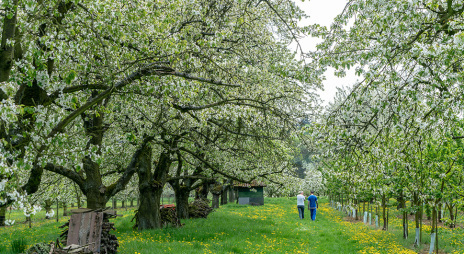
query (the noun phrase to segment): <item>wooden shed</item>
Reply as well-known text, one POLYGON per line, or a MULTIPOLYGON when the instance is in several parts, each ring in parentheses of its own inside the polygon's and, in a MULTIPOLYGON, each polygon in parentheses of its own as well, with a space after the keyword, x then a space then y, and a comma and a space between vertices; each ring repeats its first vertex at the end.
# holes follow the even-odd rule
POLYGON ((246 183, 234 182, 234 188, 236 189, 237 193, 238 204, 249 205, 264 205, 264 187, 267 186, 263 183, 255 180, 250 183, 246 183))

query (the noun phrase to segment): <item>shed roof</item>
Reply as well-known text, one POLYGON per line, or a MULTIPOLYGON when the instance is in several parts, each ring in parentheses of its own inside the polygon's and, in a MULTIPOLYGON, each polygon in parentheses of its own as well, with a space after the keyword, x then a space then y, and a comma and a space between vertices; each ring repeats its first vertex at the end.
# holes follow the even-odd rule
POLYGON ((257 180, 254 180, 250 183, 246 183, 235 181, 234 182, 234 187, 266 187, 267 185, 262 182, 258 182, 257 180))

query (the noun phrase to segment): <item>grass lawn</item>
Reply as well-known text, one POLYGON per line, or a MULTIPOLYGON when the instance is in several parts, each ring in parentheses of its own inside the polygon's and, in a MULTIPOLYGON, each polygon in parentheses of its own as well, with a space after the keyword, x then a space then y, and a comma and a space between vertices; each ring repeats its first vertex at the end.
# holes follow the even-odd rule
MULTIPOLYGON (((327 203, 322 203, 318 209, 316 222, 310 222, 308 209, 304 220, 299 220, 296 205, 296 199, 278 198, 267 198, 264 206, 242 206, 234 204, 225 205, 211 214, 208 219, 196 219, 184 220, 185 226, 178 228, 168 228, 139 232, 132 229, 133 209, 119 209, 118 213, 124 216, 114 219, 120 244, 119 253, 275 253, 417 253, 411 249, 410 239, 405 241, 401 239, 401 229, 397 230, 395 225, 389 232, 373 229, 361 223, 352 223, 344 220, 339 212, 329 207, 327 203)), ((8 253, 11 245, 11 240, 23 238, 30 244, 43 241, 51 241, 57 238, 60 232, 57 227, 65 222, 65 217, 60 219, 59 223, 44 220, 34 221, 32 230, 28 228, 27 224, 17 224, 12 227, 0 228, 0 253, 8 253)), ((449 239, 440 239, 440 243, 447 247, 447 252, 464 253, 464 247, 454 242, 464 238, 462 229, 452 230, 452 235, 445 236, 449 239)), ((391 224, 396 224, 394 219, 391 224)), ((424 237, 429 236, 424 232, 424 237)))

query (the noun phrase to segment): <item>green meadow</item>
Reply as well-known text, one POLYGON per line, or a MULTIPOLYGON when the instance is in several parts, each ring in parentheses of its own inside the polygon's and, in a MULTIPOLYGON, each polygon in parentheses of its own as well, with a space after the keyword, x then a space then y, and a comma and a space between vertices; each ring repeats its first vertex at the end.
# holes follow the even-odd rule
MULTIPOLYGON (((304 220, 299 220, 296 205, 296 200, 292 198, 267 198, 264 206, 243 206, 235 204, 227 204, 216 210, 206 219, 191 219, 182 221, 185 225, 180 228, 174 228, 168 227, 161 229, 140 232, 132 229, 134 209, 118 209, 118 214, 123 215, 114 220, 120 245, 119 252, 126 253, 307 253, 426 253, 428 236, 426 226, 424 230, 424 243, 419 250, 412 247, 413 236, 406 240, 402 239, 400 226, 401 220, 393 215, 390 224, 390 230, 386 232, 360 223, 352 223, 343 218, 341 213, 329 207, 327 203, 322 202, 317 212, 316 222, 310 221, 308 210, 304 220)), ((39 219, 43 214, 38 214, 33 218, 32 229, 27 224, 20 222, 11 227, 0 228, 0 253, 11 253, 11 241, 23 239, 30 247, 33 243, 55 241, 61 230, 57 227, 62 224, 70 217, 61 217, 60 221, 39 219)), ((462 228, 452 229, 440 228, 440 252, 449 253, 464 253, 464 232, 462 228)), ((20 212, 12 212, 11 218, 21 219, 20 212)))

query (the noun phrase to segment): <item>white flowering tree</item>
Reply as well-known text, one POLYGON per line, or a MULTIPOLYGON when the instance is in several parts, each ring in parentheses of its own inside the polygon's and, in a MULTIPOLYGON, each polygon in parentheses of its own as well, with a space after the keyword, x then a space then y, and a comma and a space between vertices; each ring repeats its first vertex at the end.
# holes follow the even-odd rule
MULTIPOLYGON (((416 212, 416 228, 418 227, 417 216, 424 202, 432 207, 432 220, 436 221, 436 215, 444 200, 456 199, 459 195, 447 187, 456 186, 462 176, 459 141, 462 137, 461 117, 462 113, 462 74, 463 16, 464 6, 462 1, 446 0, 409 1, 357 0, 349 2, 343 12, 335 18, 333 25, 329 28, 314 27, 313 34, 324 38, 324 42, 319 45, 319 51, 314 54, 323 68, 328 66, 335 67, 337 75, 343 76, 349 68, 354 68, 361 81, 355 84, 352 89, 342 92, 313 133, 315 140, 323 147, 331 186, 345 185, 347 180, 356 187, 350 192, 358 197, 365 192, 372 192, 383 200, 395 196, 403 206, 403 216, 408 211, 404 206, 406 199, 412 199, 415 204, 411 211, 416 212)), ((407 221, 403 220, 404 236, 408 238, 407 221)), ((436 232, 434 228, 431 235, 433 244, 436 232)), ((416 245, 420 242, 416 229, 416 245)))
POLYGON ((102 208, 111 197, 122 191, 136 172, 139 176, 139 189, 142 194, 140 213, 146 215, 146 223, 139 223, 141 229, 160 226, 159 215, 152 212, 159 203, 159 195, 174 161, 188 160, 209 170, 208 177, 213 174, 245 180, 278 172, 285 168, 286 151, 285 138, 291 136, 295 119, 303 117, 310 101, 313 84, 317 84, 317 73, 295 59, 295 54, 287 49, 287 44, 298 39, 302 32, 295 22, 305 15, 291 2, 261 1, 256 3, 213 1, 175 1, 165 2, 139 1, 135 3, 124 1, 27 1, 14 0, 1 2, 5 15, 1 15, 2 33, 0 61, 1 103, 0 156, 1 206, 5 207, 15 201, 26 200, 25 196, 38 191, 45 170, 64 176, 71 180, 86 197, 88 208, 102 208), (256 157, 261 157, 252 170, 248 170, 247 160, 234 160, 230 155, 233 151, 215 151, 216 147, 198 147, 205 139, 194 132, 202 133, 206 126, 219 130, 226 136, 235 136, 244 138, 225 140, 224 145, 236 143, 246 151, 258 151, 256 157), (265 144, 274 145, 273 149, 266 149, 265 144))

